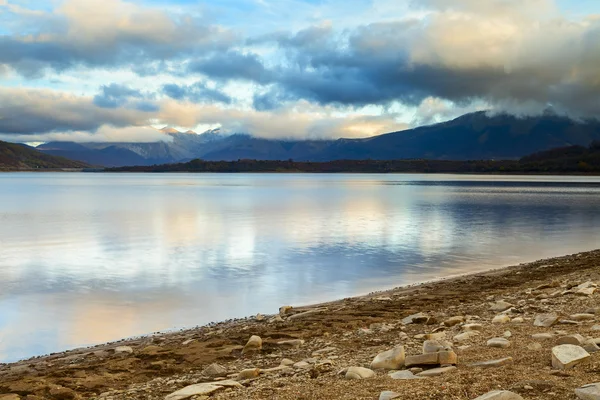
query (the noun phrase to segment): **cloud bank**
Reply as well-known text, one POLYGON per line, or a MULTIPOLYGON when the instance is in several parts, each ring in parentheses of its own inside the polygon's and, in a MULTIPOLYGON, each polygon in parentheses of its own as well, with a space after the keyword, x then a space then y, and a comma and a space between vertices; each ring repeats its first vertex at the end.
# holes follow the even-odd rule
MULTIPOLYGON (((253 24, 241 18, 216 21, 207 3, 198 7, 182 1, 175 6, 118 0, 69 0, 30 10, 8 0, 0 4, 0 20, 7 27, 0 31, 0 76, 12 85, 0 89, 0 136, 9 137, 56 135, 79 137, 92 135, 107 136, 107 128, 122 135, 123 140, 143 134, 155 141, 155 131, 138 129, 164 123, 185 128, 217 126, 228 132, 245 132, 264 137, 364 137, 455 117, 461 113, 478 109, 505 111, 518 115, 536 115, 551 106, 558 112, 577 118, 596 118, 600 113, 600 16, 588 8, 569 14, 554 0, 448 0, 348 2, 363 19, 324 14, 327 7, 305 3, 293 16, 282 18, 279 24, 253 24), (83 69, 87 76, 110 76, 115 78, 108 82, 76 76, 83 69), (54 81, 69 78, 68 87, 55 88, 54 81)), ((252 14, 268 16, 269 10, 255 9, 252 14)), ((220 15, 239 15, 226 9, 220 15)))

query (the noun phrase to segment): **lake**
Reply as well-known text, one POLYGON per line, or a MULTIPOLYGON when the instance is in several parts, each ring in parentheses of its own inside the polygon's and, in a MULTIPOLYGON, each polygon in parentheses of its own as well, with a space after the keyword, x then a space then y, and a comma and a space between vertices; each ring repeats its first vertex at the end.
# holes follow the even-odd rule
POLYGON ((299 305, 331 300, 430 279, 600 248, 600 177, 428 175, 292 174, 162 174, 0 173, 0 363, 7 361, 159 331, 195 326, 224 319, 260 313, 276 313, 280 305, 299 305))

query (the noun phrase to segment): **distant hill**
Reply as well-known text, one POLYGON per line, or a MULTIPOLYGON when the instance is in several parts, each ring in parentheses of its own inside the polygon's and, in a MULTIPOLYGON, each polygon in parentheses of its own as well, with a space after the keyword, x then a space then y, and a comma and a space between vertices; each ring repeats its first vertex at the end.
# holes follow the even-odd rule
POLYGON ((565 146, 588 146, 593 140, 600 140, 600 124, 597 120, 580 122, 548 113, 542 116, 521 118, 507 115, 490 116, 485 111, 465 115, 448 122, 362 139, 314 140, 271 140, 243 134, 224 135, 216 131, 209 131, 202 134, 191 132, 182 133, 170 128, 163 129, 164 141, 152 143, 50 143, 37 147, 42 151, 94 164, 109 166, 148 165, 183 162, 198 158, 209 161, 231 161, 240 159, 318 161, 371 159, 376 160, 410 159, 457 160, 518 159, 532 153, 565 146))
POLYGON ((31 147, 23 144, 17 144, 0 141, 0 170, 36 169, 49 169, 72 168, 82 168, 89 166, 84 163, 42 153, 31 147))
POLYGON ((600 174, 600 142, 593 142, 589 147, 575 146, 559 148, 533 154, 518 160, 473 160, 469 161, 447 160, 405 160, 401 159, 391 160, 335 160, 324 162, 313 162, 266 160, 210 161, 197 159, 184 163, 169 164, 149 166, 125 167, 110 169, 109 172, 260 172, 298 172, 321 173, 341 173, 345 172, 362 173, 475 173, 498 174, 600 174))

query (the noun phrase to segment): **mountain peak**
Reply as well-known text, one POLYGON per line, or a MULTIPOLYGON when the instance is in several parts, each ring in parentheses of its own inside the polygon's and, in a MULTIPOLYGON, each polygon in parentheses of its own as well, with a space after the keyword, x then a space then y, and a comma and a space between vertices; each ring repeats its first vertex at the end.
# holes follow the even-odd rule
POLYGON ((164 133, 171 134, 182 133, 180 132, 174 128, 166 126, 166 127, 163 128, 159 130, 164 133))

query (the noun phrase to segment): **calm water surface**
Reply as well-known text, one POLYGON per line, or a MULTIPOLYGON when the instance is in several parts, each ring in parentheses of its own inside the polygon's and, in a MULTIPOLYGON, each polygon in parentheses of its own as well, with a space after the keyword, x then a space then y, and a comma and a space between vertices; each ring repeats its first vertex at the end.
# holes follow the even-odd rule
POLYGON ((313 303, 411 283, 422 280, 600 248, 600 177, 505 177, 442 175, 408 175, 206 174, 93 174, 13 173, 0 175, 0 362, 157 331, 191 326, 257 313, 275 313, 280 305, 313 303))

